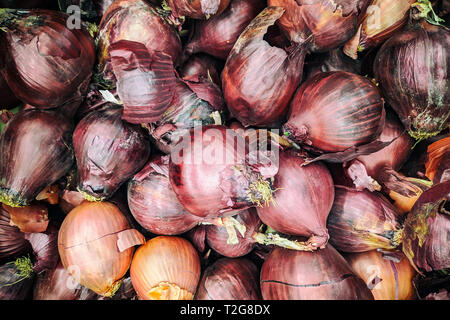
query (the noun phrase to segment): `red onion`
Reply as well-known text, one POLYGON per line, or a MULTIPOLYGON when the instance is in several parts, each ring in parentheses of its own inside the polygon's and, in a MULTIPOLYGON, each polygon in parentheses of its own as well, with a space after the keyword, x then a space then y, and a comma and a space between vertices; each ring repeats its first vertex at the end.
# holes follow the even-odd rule
POLYGON ((341 46, 355 34, 357 30, 358 20, 359 15, 364 12, 369 2, 368 0, 338 0, 334 1, 328 0, 268 0, 269 6, 281 6, 286 10, 286 14, 278 21, 279 26, 284 30, 291 40, 296 43, 304 43, 308 38, 312 38, 310 45, 311 50, 316 51, 327 51, 341 46))
POLYGON ((297 91, 292 100, 287 122, 283 127, 285 134, 292 140, 315 152, 326 153, 335 153, 342 152, 343 157, 337 156, 342 163, 358 156, 358 149, 375 141, 381 133, 384 126, 385 116, 383 101, 375 85, 367 78, 351 73, 340 71, 320 73, 304 82, 297 91))
POLYGON ((221 87, 220 75, 221 65, 220 61, 207 54, 199 53, 193 55, 185 62, 180 71, 180 75, 183 80, 198 82, 202 82, 208 80, 221 87))
POLYGON ((448 75, 450 36, 450 32, 447 28, 429 24, 422 20, 420 23, 412 24, 386 41, 377 53, 374 65, 375 75, 383 94, 387 101, 396 112, 411 136, 417 140, 421 140, 436 135, 444 129, 448 127, 450 115, 450 97, 448 75))
POLYGON ((0 266, 0 300, 26 300, 32 291, 35 273, 34 275, 31 261, 28 257, 22 257, 0 266))
POLYGON ((205 242, 206 236, 206 226, 204 225, 198 225, 192 229, 187 232, 184 236, 188 239, 199 253, 201 253, 205 252, 206 246, 206 240, 205 242))
POLYGON ((76 29, 70 29, 66 26, 68 15, 63 13, 51 10, 4 10, 0 15, 0 26, 7 32, 2 34, 6 43, 5 67, 2 72, 10 88, 18 98, 24 102, 43 109, 55 108, 65 104, 77 105, 81 103, 91 77, 95 59, 95 48, 94 41, 84 27, 76 29))
POLYGON ((54 183, 69 171, 73 163, 73 154, 70 141, 73 127, 63 116, 53 111, 34 109, 18 112, 8 123, 0 138, 0 201, 10 206, 25 206, 35 199, 38 194, 49 185, 54 183))
POLYGON ((207 20, 198 20, 193 27, 194 33, 185 47, 185 52, 190 55, 194 53, 202 52, 207 53, 219 59, 226 60, 237 39, 247 26, 265 7, 265 2, 258 0, 232 0, 229 6, 222 14, 214 16, 207 20))
POLYGON ((260 277, 260 283, 263 300, 373 300, 373 296, 362 279, 357 276, 342 256, 329 243, 325 249, 314 252, 299 251, 282 248, 275 248, 265 260, 262 267, 260 277))
POLYGON ((33 271, 38 274, 46 270, 51 270, 56 267, 59 259, 58 249, 57 245, 58 229, 54 224, 50 224, 48 228, 44 232, 38 233, 25 233, 25 239, 29 241, 33 251, 34 257, 36 261, 33 267, 33 271))
POLYGON ((344 47, 344 52, 349 56, 355 59, 358 57, 358 53, 375 47, 381 44, 401 29, 407 22, 410 15, 410 9, 412 4, 416 2, 416 0, 400 0, 396 1, 384 0, 373 0, 367 10, 362 17, 358 30, 352 39, 347 42, 344 47))
POLYGON ((407 217, 404 224, 403 239, 403 251, 413 265, 417 268, 428 271, 450 268, 450 250, 448 244, 448 240, 450 236, 450 220, 449 215, 450 209, 449 205, 450 197, 450 180, 436 185, 423 193, 414 205, 407 217))
POLYGON ((29 243, 25 238, 25 234, 19 230, 16 226, 10 226, 10 216, 7 211, 0 207, 0 261, 4 262, 8 259, 16 258, 30 251, 31 247, 29 243))
POLYGON ((169 179, 169 156, 154 156, 140 172, 136 174, 128 184, 128 204, 131 211, 136 220, 146 229, 153 233, 160 235, 177 235, 188 231, 197 225, 202 220, 199 217, 192 215, 183 208, 172 189, 169 179))
POLYGON ((402 229, 399 220, 399 215, 395 208, 383 197, 379 194, 370 192, 366 190, 360 191, 340 186, 336 186, 334 203, 327 220, 327 226, 330 236, 330 243, 339 250, 345 252, 363 252, 378 249, 395 249, 402 243, 402 229))
POLYGON ((74 149, 77 161, 78 173, 78 189, 87 200, 104 199, 111 197, 118 188, 144 166, 150 155, 150 143, 142 128, 125 122, 121 119, 122 113, 122 107, 115 105, 110 105, 102 110, 92 112, 85 117, 77 126, 74 132, 73 139, 74 149))
POLYGON ((247 27, 240 35, 229 55, 222 73, 222 86, 225 100, 231 114, 245 126, 272 126, 283 120, 288 110, 288 105, 291 98, 302 78, 303 63, 307 51, 302 47, 293 47, 287 52, 281 48, 273 47, 264 40, 268 27, 272 25, 283 15, 285 10, 280 7, 269 7, 260 13, 247 27))
POLYGON ((177 65, 181 54, 181 41, 175 28, 170 25, 163 17, 159 15, 155 6, 143 0, 117 0, 109 7, 103 16, 99 26, 98 41, 99 63, 99 69, 105 79, 114 79, 111 73, 112 69, 110 62, 110 45, 122 40, 138 42, 144 45, 150 53, 156 52, 168 54, 175 65, 177 65))
POLYGON ((235 259, 225 258, 221 258, 208 267, 203 273, 194 300, 261 300, 259 285, 259 271, 254 263, 247 259, 243 258, 235 259))
POLYGON ((216 15, 220 15, 229 5, 231 0, 167 0, 167 3, 171 10, 173 15, 178 18, 181 17, 187 17, 195 19, 208 19, 212 16, 216 15))
POLYGON ((316 163, 306 166, 301 165, 305 162, 294 152, 285 151, 280 153, 279 166, 279 170, 273 182, 273 187, 276 191, 274 195, 274 201, 267 206, 257 207, 257 212, 263 223, 278 231, 286 234, 309 237, 307 244, 311 249, 324 248, 328 241, 329 237, 326 225, 327 218, 333 203, 334 197, 334 187, 332 178, 327 168, 322 163, 316 163))
POLYGON ((206 125, 192 129, 184 136, 171 154, 169 169, 169 178, 173 189, 178 199, 185 209, 192 214, 202 217, 214 218, 233 215, 240 211, 255 205, 270 201, 273 193, 269 181, 263 177, 257 165, 250 165, 244 138, 223 126, 206 125))

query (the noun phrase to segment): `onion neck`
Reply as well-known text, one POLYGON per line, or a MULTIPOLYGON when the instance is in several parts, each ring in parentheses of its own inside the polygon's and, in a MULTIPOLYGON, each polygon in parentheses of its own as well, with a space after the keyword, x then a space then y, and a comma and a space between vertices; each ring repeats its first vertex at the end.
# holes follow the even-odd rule
POLYGON ((441 22, 445 22, 445 20, 440 18, 434 11, 432 5, 429 0, 418 0, 418 1, 412 4, 410 8, 416 8, 418 11, 418 13, 412 14, 413 18, 417 20, 424 19, 429 23, 434 25, 441 26, 441 22))
POLYGON ((122 280, 115 281, 108 289, 105 293, 101 293, 102 296, 109 298, 113 297, 120 287, 122 283, 123 280, 121 279, 122 280))
POLYGON ((14 264, 14 266, 18 272, 16 275, 19 278, 15 282, 6 284, 2 286, 0 284, 0 288, 14 285, 22 281, 31 277, 34 271, 33 269, 33 265, 29 256, 26 256, 18 258, 14 261, 7 264, 14 264))
POLYGON ((17 208, 19 207, 23 207, 27 205, 28 205, 28 201, 19 195, 18 193, 6 188, 0 188, 0 202, 3 203, 8 206, 17 208))
POLYGON ((231 245, 235 245, 239 243, 239 241, 236 230, 239 232, 242 237, 245 237, 246 226, 242 224, 233 217, 226 217, 222 218, 217 218, 207 221, 200 222, 200 224, 205 225, 214 225, 220 227, 225 227, 228 234, 227 244, 231 245))
POLYGON ((90 202, 100 202, 105 200, 107 198, 103 197, 97 197, 90 194, 83 190, 79 187, 77 187, 77 191, 81 194, 82 194, 83 198, 90 202))
POLYGON ((252 236, 255 242, 264 245, 273 245, 281 247, 288 249, 302 251, 308 251, 312 252, 320 248, 325 248, 326 244, 328 241, 328 235, 324 236, 319 236, 313 235, 306 241, 291 240, 287 238, 281 236, 274 230, 267 225, 267 229, 265 233, 259 232, 255 232, 252 236))

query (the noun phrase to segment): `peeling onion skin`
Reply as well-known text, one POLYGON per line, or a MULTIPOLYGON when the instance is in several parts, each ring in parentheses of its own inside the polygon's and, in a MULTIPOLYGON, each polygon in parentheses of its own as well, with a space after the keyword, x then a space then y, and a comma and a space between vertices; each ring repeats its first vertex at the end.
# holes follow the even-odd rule
POLYGON ((450 220, 449 216, 450 188, 450 180, 436 185, 424 192, 416 202, 405 220, 403 251, 413 265, 420 270, 430 271, 450 268, 450 248, 448 244, 448 240, 450 236, 450 220))
POLYGON ((210 225, 205 226, 206 230, 206 239, 208 246, 221 255, 230 258, 235 258, 245 256, 253 250, 256 244, 256 242, 253 236, 256 231, 257 233, 259 228, 262 224, 261 221, 255 211, 251 208, 241 212, 234 217, 240 224, 246 226, 245 232, 243 237, 239 232, 236 232, 238 243, 236 244, 228 244, 229 235, 225 227, 210 225))
POLYGON ((238 258, 234 259, 226 258, 221 258, 215 262, 204 271, 194 300, 261 300, 259 285, 259 271, 255 264, 246 258, 238 258))
POLYGON ((320 152, 336 152, 343 151, 352 147, 369 143, 375 141, 380 135, 384 126, 385 116, 383 101, 378 89, 369 79, 352 73, 341 71, 320 73, 309 79, 299 87, 292 100, 287 122, 283 126, 283 131, 288 134, 290 139, 320 152))
POLYGON ((201 275, 201 270, 200 259, 196 250, 189 241, 179 237, 171 236, 158 236, 150 240, 144 245, 139 248, 134 255, 130 270, 130 274, 133 286, 141 300, 192 300, 196 291, 201 275))
POLYGON ((24 110, 15 115, 8 123, 0 138, 0 182, 0 201, 10 206, 24 206, 33 201, 44 188, 54 183, 68 173, 74 162, 74 157, 71 145, 71 137, 73 130, 73 125, 62 115, 55 111, 36 109, 31 110, 24 110))
POLYGON ((313 252, 292 250, 278 247, 271 252, 264 262, 261 270, 260 281, 262 296, 263 300, 374 300, 373 296, 362 279, 357 276, 342 256, 329 243, 325 249, 313 252))
POLYGON ((168 175, 168 168, 169 156, 154 156, 141 172, 137 173, 128 184, 128 204, 131 212, 138 223, 142 225, 145 229, 155 234, 162 235, 177 235, 188 231, 195 227, 202 219, 187 212, 179 202, 171 186, 168 175), (157 171, 151 166, 159 166, 157 171))
POLYGON ((132 247, 120 252, 117 245, 118 233, 131 228, 126 218, 116 206, 107 202, 91 202, 85 201, 70 212, 63 221, 58 234, 58 251, 64 268, 81 284, 98 294, 109 297, 113 295, 120 286, 121 280, 127 272, 135 249, 132 247))
POLYGON ((283 121, 288 109, 291 98, 302 79, 303 65, 307 51, 301 46, 292 48, 290 52, 270 45, 264 39, 267 29, 271 26, 283 15, 284 11, 281 7, 268 7, 261 12, 247 27, 240 35, 229 55, 222 73, 222 87, 225 101, 232 116, 239 120, 245 127, 252 126, 261 126, 270 127, 277 126, 283 121))
POLYGON ((158 14, 154 5, 150 4, 143 0, 118 0, 108 7, 99 25, 98 40, 98 49, 99 69, 105 79, 113 80, 114 78, 110 64, 109 49, 109 45, 121 40, 134 41, 144 44, 149 52, 159 51, 169 55, 172 61, 175 66, 179 63, 182 47, 180 38, 175 28, 170 25, 158 14))
POLYGON ((321 163, 313 163, 306 166, 302 166, 303 162, 302 158, 295 152, 289 151, 280 152, 279 161, 279 170, 274 179, 273 186, 276 191, 274 194, 274 202, 266 206, 256 208, 258 215, 263 223, 277 231, 285 234, 308 237, 308 242, 312 244, 316 247, 324 248, 328 242, 329 236, 326 226, 327 217, 333 204, 335 194, 333 180, 329 171, 325 165, 321 163))
POLYGON ((375 59, 374 66, 375 76, 386 100, 396 112, 411 136, 417 140, 421 140, 436 135, 441 131, 448 127, 450 116, 450 84, 449 79, 450 53, 450 30, 442 26, 434 26, 422 20, 420 23, 412 24, 387 40, 379 50, 375 59))
POLYGON ((263 10, 265 5, 264 1, 258 0, 232 0, 231 3, 225 11, 219 15, 214 16, 207 20, 200 20, 195 22, 193 36, 185 46, 185 53, 190 55, 195 53, 202 52, 209 54, 219 59, 226 60, 237 39, 251 21, 254 18, 263 10))
POLYGON ((373 250, 368 252, 347 254, 344 257, 355 272, 359 276, 365 281, 372 293, 375 300, 411 300, 416 297, 413 285, 413 279, 416 273, 406 257, 403 254, 399 262, 389 260, 383 257, 383 253, 373 250))
POLYGON ((144 166, 150 155, 150 142, 143 129, 137 125, 130 124, 122 120, 122 107, 110 104, 103 109, 91 112, 78 123, 73 136, 73 143, 77 161, 78 179, 78 188, 88 200, 103 199, 110 198, 118 189, 123 184, 144 166))
POLYGON ((188 17, 194 19, 207 19, 212 16, 216 15, 220 15, 230 4, 231 0, 167 0, 167 3, 172 10, 172 14, 176 17, 188 17))
POLYGON ((313 52, 323 52, 340 47, 356 33, 360 14, 364 12, 369 4, 369 0, 268 0, 269 6, 278 6, 283 7, 286 11, 285 15, 276 23, 282 28, 293 43, 304 43, 309 37, 313 37, 309 47, 313 52))
POLYGON ((18 99, 35 107, 45 109, 57 108, 65 104, 74 104, 79 105, 82 101, 87 90, 95 60, 95 48, 94 41, 85 28, 69 30, 66 25, 68 15, 53 10, 38 9, 26 11, 27 13, 9 27, 7 22, 1 26, 8 32, 2 32, 6 46, 5 67, 2 72, 11 90, 18 99))
POLYGON ((327 221, 327 226, 330 236, 330 243, 337 249, 343 252, 363 252, 378 249, 394 249, 398 247, 401 242, 402 229, 399 220, 399 214, 390 202, 377 193, 370 192, 367 190, 360 191, 340 186, 335 186, 335 199, 327 221))

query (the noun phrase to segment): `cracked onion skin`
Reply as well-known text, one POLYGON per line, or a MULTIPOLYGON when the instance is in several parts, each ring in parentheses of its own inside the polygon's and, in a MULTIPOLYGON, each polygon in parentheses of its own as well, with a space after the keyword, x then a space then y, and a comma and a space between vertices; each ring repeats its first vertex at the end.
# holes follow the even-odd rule
POLYGON ((257 17, 253 19, 239 37, 229 55, 222 73, 222 87, 225 101, 232 116, 239 120, 245 127, 252 126, 261 126, 270 127, 278 125, 286 116, 291 98, 302 79, 304 61, 307 51, 303 46, 291 47, 288 51, 272 46, 263 39, 269 28, 286 12, 282 7, 267 7, 257 17))
POLYGON ((263 223, 277 231, 285 234, 308 237, 308 242, 315 245, 313 246, 322 248, 326 246, 329 236, 326 226, 327 218, 334 201, 334 187, 333 180, 329 171, 325 165, 321 163, 313 163, 306 166, 301 166, 304 162, 300 156, 294 151, 285 151, 280 153, 279 158, 279 170, 274 179, 273 187, 276 191, 274 194, 274 202, 264 206, 256 208, 258 215, 263 223))
POLYGON ((363 280, 356 275, 353 270, 338 251, 329 244, 323 249, 318 251, 312 252, 292 250, 278 247, 272 251, 263 263, 260 276, 260 283, 263 300, 374 300, 373 296, 371 292, 367 287, 363 280))
POLYGON ((195 294, 201 275, 201 270, 200 259, 196 250, 191 243, 183 238, 174 236, 159 236, 149 240, 145 245, 139 247, 134 255, 130 270, 130 274, 133 286, 141 300, 192 300, 195 294))
POLYGON ((171 9, 173 15, 178 18, 185 17, 196 19, 207 19, 215 15, 220 15, 230 4, 231 0, 167 0, 167 4, 171 9))
POLYGON ((84 27, 77 29, 70 29, 66 26, 68 15, 59 11, 41 9, 31 10, 10 10, 0 11, 0 24, 6 32, 2 32, 2 37, 6 47, 5 62, 5 67, 2 72, 10 88, 17 98, 26 103, 42 109, 56 108, 66 104, 72 104, 79 105, 82 101, 87 90, 95 60, 95 45, 93 39, 84 27))
POLYGON ((76 281, 100 295, 107 297, 113 296, 121 284, 121 280, 129 269, 134 250, 133 246, 121 251, 118 246, 118 241, 122 231, 130 230, 130 226, 124 214, 113 203, 103 202, 92 202, 84 201, 67 215, 60 228, 58 236, 58 250, 63 266, 76 281))
POLYGON ((288 120, 283 126, 283 130, 291 140, 304 145, 318 152, 340 152, 355 146, 367 144, 376 140, 380 135, 384 126, 385 116, 383 101, 378 89, 369 79, 352 73, 341 71, 320 73, 309 79, 300 86, 293 98, 288 116, 288 120))
POLYGON ((56 111, 35 109, 31 110, 24 110, 15 115, 7 124, 0 138, 0 201, 10 206, 25 206, 32 202, 41 191, 61 178, 70 170, 74 162, 74 157, 71 145, 71 137, 73 130, 73 125, 62 115, 56 111))
POLYGON ((86 199, 91 201, 109 199, 118 189, 123 184, 144 166, 150 155, 150 143, 148 137, 140 126, 131 124, 122 120, 123 107, 118 105, 108 104, 102 109, 91 112, 80 121, 75 129, 73 136, 73 142, 77 164, 78 176, 78 189, 86 199))
POLYGON ((234 259, 228 258, 221 258, 215 262, 204 271, 195 296, 195 300, 261 300, 259 285, 259 271, 255 264, 246 258, 238 258, 234 259))
POLYGON ((146 166, 129 181, 128 186, 128 203, 130 210, 137 222, 147 230, 155 234, 162 235, 177 235, 188 231, 195 227, 202 219, 187 212, 179 202, 171 186, 168 175, 168 167, 169 157, 159 155, 152 158, 146 166))
POLYGON ((207 20, 199 20, 195 22, 193 36, 189 40, 185 47, 185 52, 189 55, 200 52, 206 53, 219 59, 226 60, 237 39, 254 17, 255 18, 265 6, 264 1, 258 0, 232 0, 229 6, 222 14, 212 17, 207 20))
POLYGON ((419 141, 435 135, 448 127, 450 119, 450 85, 449 78, 450 52, 450 30, 443 26, 436 26, 422 21, 410 25, 386 41, 377 53, 374 63, 375 78, 379 83, 383 95, 394 110, 411 136, 419 141))

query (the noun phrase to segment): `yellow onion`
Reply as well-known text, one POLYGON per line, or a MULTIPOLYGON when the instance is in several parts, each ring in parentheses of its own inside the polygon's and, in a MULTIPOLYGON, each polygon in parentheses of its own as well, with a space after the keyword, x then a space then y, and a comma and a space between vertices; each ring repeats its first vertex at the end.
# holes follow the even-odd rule
POLYGON ((413 278, 416 273, 406 257, 402 253, 400 261, 396 261, 383 257, 383 253, 376 250, 365 252, 348 254, 344 256, 357 275, 364 280, 374 296, 375 300, 411 300, 415 295, 413 284, 413 278))
POLYGON ((130 274, 133 286, 141 300, 192 300, 195 294, 200 279, 201 271, 200 259, 196 250, 190 242, 182 238, 173 236, 159 236, 150 240, 144 245, 137 250, 133 259, 130 270, 130 274))
POLYGON ((120 287, 122 280, 129 268, 134 250, 133 246, 144 242, 143 236, 135 230, 131 229, 126 217, 114 204, 106 202, 89 202, 85 201, 67 215, 60 228, 58 238, 58 248, 63 266, 76 281, 100 295, 110 298, 120 287))

